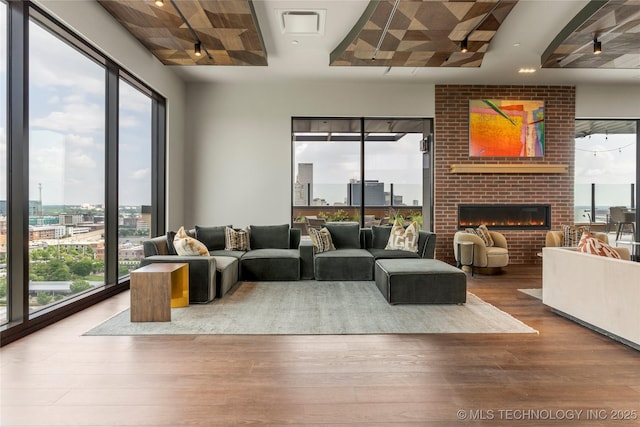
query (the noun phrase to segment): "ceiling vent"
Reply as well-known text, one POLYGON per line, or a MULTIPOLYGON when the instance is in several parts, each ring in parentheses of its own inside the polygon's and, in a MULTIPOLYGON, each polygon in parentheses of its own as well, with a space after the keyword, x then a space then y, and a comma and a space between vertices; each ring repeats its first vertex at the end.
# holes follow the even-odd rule
POLYGON ((279 10, 278 13, 282 33, 292 35, 320 35, 324 34, 324 27, 326 10, 298 10, 294 11, 290 10, 279 10))

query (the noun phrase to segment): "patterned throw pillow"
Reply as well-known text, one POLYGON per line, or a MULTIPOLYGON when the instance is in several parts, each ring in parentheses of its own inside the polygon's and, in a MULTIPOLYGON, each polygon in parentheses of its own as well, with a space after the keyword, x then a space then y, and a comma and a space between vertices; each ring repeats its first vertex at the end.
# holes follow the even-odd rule
POLYGON ((385 249, 390 250, 401 250, 413 252, 418 252, 418 239, 419 235, 417 222, 415 221, 408 225, 406 229, 404 227, 397 219, 393 226, 385 249))
POLYGON ((610 257, 612 258, 621 259, 620 255, 612 247, 596 238, 591 234, 587 232, 583 232, 582 236, 578 244, 577 250, 580 252, 610 257))
POLYGON ((320 253, 336 249, 332 241, 331 235, 328 229, 324 228, 318 230, 314 228, 309 229, 310 236, 316 253, 320 253))
POLYGON ((574 247, 578 245, 581 238, 584 232, 588 232, 590 231, 588 227, 577 227, 573 225, 562 225, 563 239, 563 247, 574 247))
POLYGON ((230 227, 225 227, 224 234, 225 232, 225 250, 230 251, 246 251, 250 250, 249 241, 249 229, 250 228, 246 227, 240 230, 235 230, 230 227))
POLYGON ((188 236, 182 225, 178 231, 175 236, 173 243, 177 255, 182 256, 196 255, 204 256, 208 256, 209 252, 204 244, 196 239, 188 236))
POLYGON ((487 247, 492 247, 494 246, 494 242, 488 229, 485 224, 481 224, 476 230, 476 234, 480 237, 481 237, 487 247))

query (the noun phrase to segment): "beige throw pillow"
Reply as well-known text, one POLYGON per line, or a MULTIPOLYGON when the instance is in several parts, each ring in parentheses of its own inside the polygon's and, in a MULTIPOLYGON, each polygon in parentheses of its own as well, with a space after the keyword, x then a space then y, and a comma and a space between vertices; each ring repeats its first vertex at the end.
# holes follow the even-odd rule
POLYGON ((417 221, 414 221, 405 228, 397 219, 392 228, 389 239, 385 248, 388 250, 403 250, 413 252, 418 252, 418 241, 419 233, 417 221))
POLYGON ((476 230, 476 234, 480 237, 481 237, 485 244, 485 246, 490 247, 494 246, 494 242, 488 229, 485 224, 481 224, 476 230))
POLYGON ((177 255, 182 256, 187 256, 192 255, 199 256, 208 256, 209 252, 204 244, 196 239, 188 236, 182 225, 178 231, 175 236, 173 244, 177 255))
POLYGON ((314 228, 310 228, 309 231, 310 237, 314 247, 316 253, 320 253, 336 249, 333 243, 331 235, 328 229, 324 228, 318 230, 314 228))
POLYGON ((246 227, 240 230, 235 230, 230 227, 225 227, 225 250, 232 251, 246 251, 250 250, 249 243, 249 229, 250 228, 246 227))

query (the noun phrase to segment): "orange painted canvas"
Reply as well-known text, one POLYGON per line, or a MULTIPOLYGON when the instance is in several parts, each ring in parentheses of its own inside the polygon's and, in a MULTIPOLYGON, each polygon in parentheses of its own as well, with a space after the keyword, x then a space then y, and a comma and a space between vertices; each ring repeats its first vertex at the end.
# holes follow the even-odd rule
POLYGON ((495 100, 483 99, 481 100, 470 100, 469 133, 469 157, 544 157, 544 101, 536 100, 495 100))

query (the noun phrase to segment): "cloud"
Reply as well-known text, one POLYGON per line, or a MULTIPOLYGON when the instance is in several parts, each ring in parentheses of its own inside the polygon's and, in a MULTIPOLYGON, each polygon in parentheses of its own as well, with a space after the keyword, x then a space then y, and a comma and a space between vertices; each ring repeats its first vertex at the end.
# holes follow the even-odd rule
POLYGON ((68 104, 63 106, 62 111, 52 111, 44 117, 35 117, 30 119, 30 124, 32 128, 48 129, 65 133, 89 133, 98 131, 102 132, 104 128, 104 110, 103 106, 96 104, 68 104))
POLYGON ((143 168, 145 169, 140 169, 132 171, 129 176, 130 179, 135 180, 148 180, 151 174, 151 170, 148 168, 143 168))
POLYGON ((74 151, 67 156, 68 160, 68 167, 75 168, 94 169, 97 167, 97 163, 94 158, 90 157, 89 155, 80 151, 74 151))

